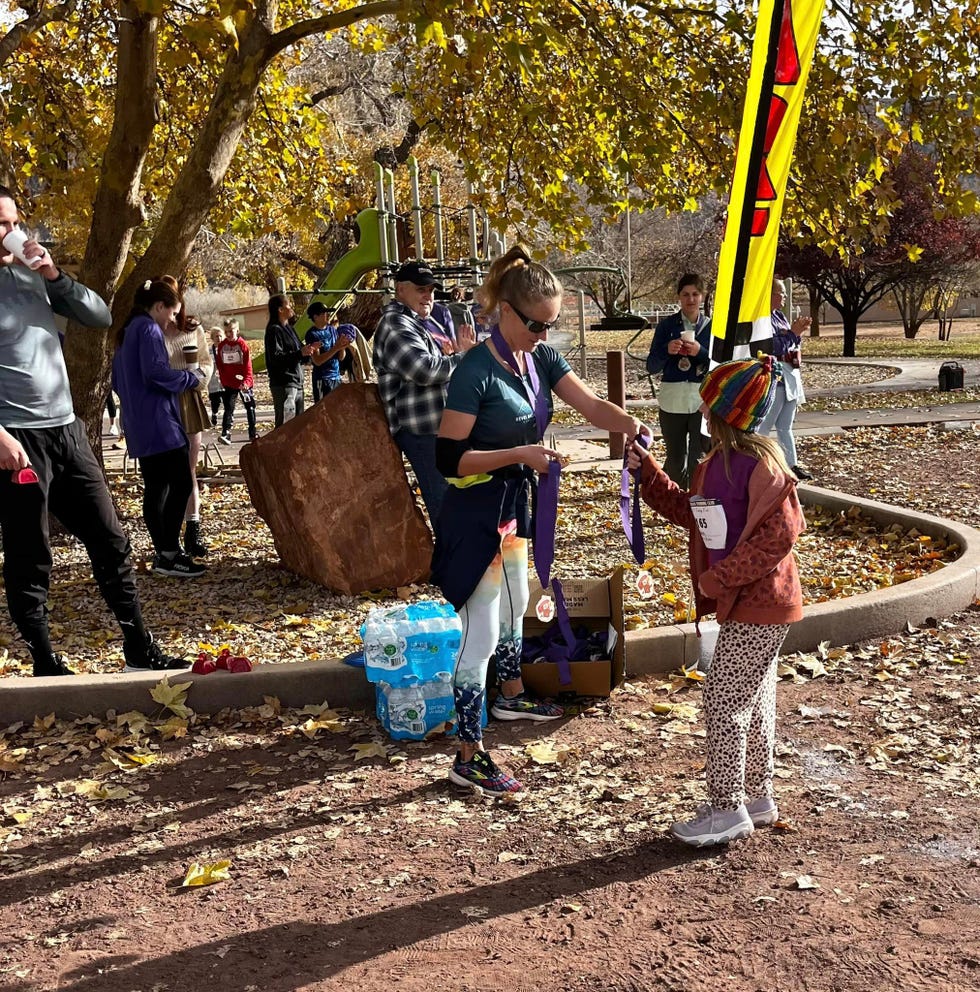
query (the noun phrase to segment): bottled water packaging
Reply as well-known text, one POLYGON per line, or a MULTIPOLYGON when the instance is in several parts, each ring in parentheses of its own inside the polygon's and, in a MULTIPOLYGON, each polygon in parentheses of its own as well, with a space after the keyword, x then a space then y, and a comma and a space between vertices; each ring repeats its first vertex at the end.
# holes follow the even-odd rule
POLYGON ((460 643, 460 620, 451 605, 433 601, 423 601, 403 606, 373 609, 361 629, 367 679, 372 682, 384 682, 393 687, 432 680, 441 674, 453 672, 460 643))
POLYGON ((376 683, 376 711, 378 719, 388 734, 395 740, 421 740, 429 733, 442 725, 450 724, 446 732, 455 732, 456 714, 450 673, 443 673, 430 681, 418 684, 392 686, 383 681, 376 683))
MULTIPOLYGON (((385 731, 395 740, 421 740, 434 730, 442 729, 449 737, 457 733, 457 720, 451 674, 445 671, 428 682, 393 687, 382 680, 376 683, 376 714, 385 731)), ((486 728, 488 720, 487 707, 485 697, 480 725, 486 728)))

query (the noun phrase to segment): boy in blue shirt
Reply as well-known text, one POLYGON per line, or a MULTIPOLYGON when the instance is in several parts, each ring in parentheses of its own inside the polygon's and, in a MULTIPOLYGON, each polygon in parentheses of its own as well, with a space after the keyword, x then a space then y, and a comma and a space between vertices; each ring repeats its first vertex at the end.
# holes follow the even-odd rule
POLYGON ((336 318, 328 307, 320 301, 315 301, 307 307, 307 313, 314 325, 305 335, 305 344, 319 343, 321 347, 320 352, 312 356, 313 370, 312 379, 314 404, 341 384, 340 360, 345 357, 347 347, 354 338, 345 333, 347 324, 343 329, 336 326, 334 322, 336 318))

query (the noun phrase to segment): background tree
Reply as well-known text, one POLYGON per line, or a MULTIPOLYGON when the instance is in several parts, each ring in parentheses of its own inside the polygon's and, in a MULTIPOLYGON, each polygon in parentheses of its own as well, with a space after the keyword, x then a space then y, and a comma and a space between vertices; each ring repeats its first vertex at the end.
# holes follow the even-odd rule
MULTIPOLYGON (((36 209, 68 252, 82 258, 82 276, 112 300, 117 322, 128 308, 134 286, 147 276, 186 268, 201 229, 223 238, 281 237, 311 216, 324 225, 345 217, 371 198, 371 182, 354 155, 323 156, 324 106, 301 73, 304 57, 323 37, 341 38, 354 51, 391 53, 394 96, 412 106, 411 125, 463 162, 496 223, 526 236, 547 224, 556 248, 586 250, 589 225, 567 190, 574 185, 588 204, 610 218, 622 213, 628 184, 631 208, 693 211, 706 194, 725 195, 730 176, 754 17, 752 6, 667 6, 606 0, 536 0, 490 5, 481 0, 382 0, 359 4, 305 0, 132 0, 115 4, 57 4, 64 18, 7 36, 0 110, 9 157, 2 168, 24 191, 37 195, 36 209), (117 91, 139 108, 142 128, 127 126, 117 91), (120 210, 93 209, 93 203, 120 203, 120 210)), ((854 2, 834 5, 815 65, 793 179, 795 195, 786 219, 793 230, 808 222, 820 246, 833 250, 883 239, 898 198, 883 178, 909 141, 937 149, 937 186, 946 206, 961 215, 975 209, 975 198, 959 186, 959 177, 976 171, 978 1, 854 2)), ((68 331, 67 348, 79 410, 95 427, 106 387, 109 337, 68 331)), ((10 6, 26 16, 43 6, 23 0, 10 6)), ((310 260, 304 244, 294 265, 310 260)))
POLYGON ((798 237, 799 246, 783 239, 777 270, 802 280, 842 314, 845 356, 854 356, 859 317, 890 292, 898 303, 906 337, 913 338, 928 315, 926 300, 935 300, 938 289, 959 282, 965 270, 980 257, 980 229, 974 219, 951 216, 941 200, 934 162, 920 151, 910 146, 880 183, 889 188, 897 203, 883 238, 868 236, 849 251, 829 251, 817 245, 811 231, 798 237))
POLYGON ((906 248, 906 255, 898 263, 900 274, 892 292, 898 306, 906 338, 914 338, 930 312, 936 310, 938 301, 951 296, 951 288, 960 286, 963 278, 980 257, 980 229, 974 219, 950 216, 943 206, 936 183, 935 167, 931 158, 911 147, 893 169, 890 177, 902 202, 890 225, 889 240, 906 248))
MULTIPOLYGON (((703 273, 709 285, 716 266, 722 228, 723 208, 717 199, 709 197, 694 210, 667 211, 661 208, 630 213, 628 238, 626 213, 611 221, 604 219, 596 209, 583 206, 583 210, 593 213, 593 224, 586 237, 590 249, 570 257, 564 256, 554 263, 569 266, 592 266, 622 269, 625 275, 629 255, 632 273, 630 299, 632 310, 640 311, 661 305, 675 305, 677 277, 686 272, 703 273)), ((570 288, 583 289, 604 315, 611 316, 627 305, 625 278, 612 273, 581 272, 564 280, 570 288)))

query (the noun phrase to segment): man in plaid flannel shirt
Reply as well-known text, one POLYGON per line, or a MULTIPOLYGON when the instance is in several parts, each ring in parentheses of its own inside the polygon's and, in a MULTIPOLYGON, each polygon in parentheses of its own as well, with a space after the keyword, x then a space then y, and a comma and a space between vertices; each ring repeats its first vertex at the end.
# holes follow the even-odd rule
POLYGON ((475 336, 469 328, 459 334, 455 343, 438 343, 422 322, 431 315, 435 288, 440 288, 430 267, 423 260, 402 264, 395 273, 395 299, 385 306, 374 336, 373 359, 381 396, 394 441, 407 458, 415 474, 431 521, 435 523, 447 483, 435 465, 435 442, 445 403, 448 380, 467 350, 475 344, 475 336))

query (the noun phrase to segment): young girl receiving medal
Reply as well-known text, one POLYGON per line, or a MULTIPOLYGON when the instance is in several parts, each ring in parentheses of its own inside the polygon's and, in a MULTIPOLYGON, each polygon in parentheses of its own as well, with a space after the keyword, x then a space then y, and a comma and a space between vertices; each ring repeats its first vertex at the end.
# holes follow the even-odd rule
POLYGON ((802 616, 802 590, 792 548, 805 526, 794 479, 776 442, 755 432, 772 405, 777 380, 771 356, 761 360, 727 362, 709 371, 699 389, 713 447, 694 472, 689 493, 675 484, 642 446, 634 443, 629 452, 629 468, 641 473, 641 492, 646 502, 665 518, 689 530, 691 570, 698 618, 716 611, 720 630, 704 692, 707 745, 706 777, 709 801, 691 821, 673 823, 670 831, 676 839, 697 847, 727 842, 750 835, 755 827, 773 824, 779 816, 772 790, 778 654, 790 624, 802 616))

